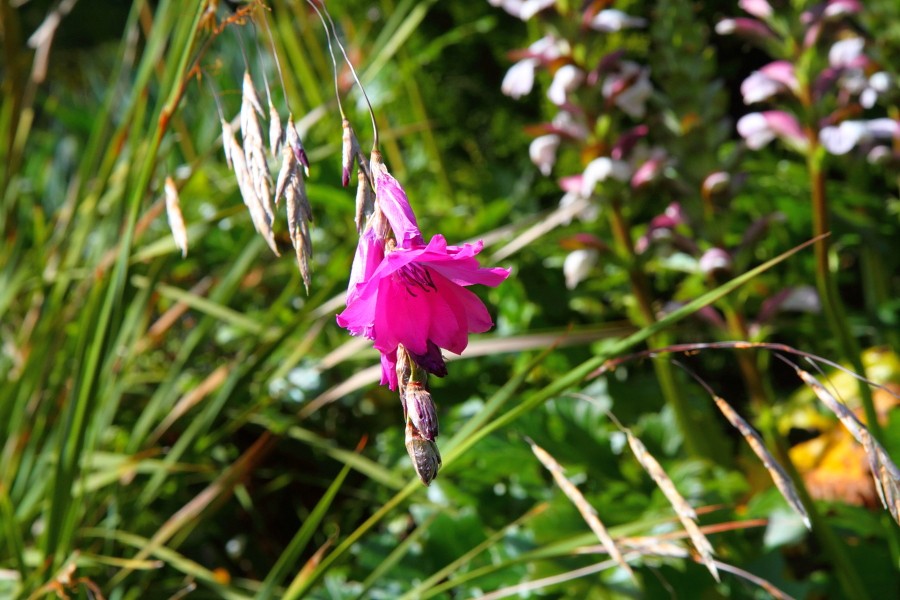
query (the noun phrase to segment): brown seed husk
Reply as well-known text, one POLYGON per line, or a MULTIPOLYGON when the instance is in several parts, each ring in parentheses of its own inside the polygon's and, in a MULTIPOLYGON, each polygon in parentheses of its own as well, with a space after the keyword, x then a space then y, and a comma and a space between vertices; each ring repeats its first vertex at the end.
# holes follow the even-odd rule
POLYGON ((442 464, 441 458, 436 444, 432 441, 424 438, 411 422, 407 421, 406 428, 406 447, 413 466, 421 482, 427 487, 435 479, 442 464))

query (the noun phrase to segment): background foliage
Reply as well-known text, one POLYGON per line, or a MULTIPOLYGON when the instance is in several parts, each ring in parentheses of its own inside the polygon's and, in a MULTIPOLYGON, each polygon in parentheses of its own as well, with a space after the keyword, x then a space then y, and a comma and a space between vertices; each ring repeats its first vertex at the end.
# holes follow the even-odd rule
MULTIPOLYGON (((879 597, 899 588, 900 534, 870 492, 871 482, 842 430, 789 370, 763 351, 750 357, 772 406, 755 405, 734 352, 708 350, 683 360, 748 419, 789 446, 799 467, 831 478, 811 534, 788 509, 763 470, 694 379, 673 367, 673 379, 711 452, 697 452, 662 393, 652 361, 636 361, 588 382, 583 361, 627 350, 620 340, 643 327, 622 257, 608 256, 577 287, 568 290, 561 266, 582 233, 612 243, 605 219, 562 225, 513 252, 503 248, 556 209, 561 194, 555 177, 542 177, 527 156, 534 125, 552 116, 545 73, 532 94, 517 102, 499 92, 511 51, 539 37, 536 21, 522 22, 484 2, 347 1, 328 5, 377 111, 386 162, 409 193, 424 231, 454 240, 486 239, 485 262, 513 267, 514 276, 497 290, 478 290, 495 316, 496 331, 477 337, 432 390, 441 412, 445 468, 429 489, 415 482, 403 444, 402 414, 394 393, 375 385, 377 354, 336 326, 356 241, 352 192, 340 188, 340 132, 324 30, 306 3, 273 0, 266 29, 238 21, 217 32, 205 12, 216 3, 79 1, 61 21, 41 78, 41 55, 26 43, 50 11, 70 4, 0 1, 4 47, 0 174, 0 597, 42 597, 65 590, 72 597, 143 598, 175 597, 464 598, 596 564, 607 557, 576 551, 597 539, 533 454, 526 438, 552 453, 616 537, 678 534, 670 503, 629 453, 607 410, 638 435, 700 515, 721 560, 756 575, 795 597, 879 597), (253 230, 221 151, 218 104, 228 117, 237 114, 244 67, 307 127, 304 140, 314 167, 308 186, 315 216, 313 285, 307 296, 289 250, 276 258, 253 230), (163 180, 176 179, 190 239, 186 259, 176 249, 164 216, 163 180), (284 87, 276 74, 270 42, 279 56, 284 87)), ((742 79, 770 60, 743 42, 713 33, 716 21, 739 12, 735 5, 658 1, 616 3, 649 21, 649 28, 605 37, 594 53, 622 47, 646 60, 656 89, 647 120, 677 162, 677 174, 635 198, 625 208, 635 240, 676 199, 700 222, 699 186, 710 171, 727 169, 739 184, 718 219, 678 233, 737 247, 752 223, 777 213, 777 223, 736 255, 737 276, 810 238, 809 184, 804 164, 776 145, 748 154, 733 127, 745 111, 738 92, 742 79), (692 135, 674 135, 666 118, 698 119, 692 135)), ((872 379, 898 384, 898 349, 900 203, 895 169, 853 157, 826 161, 838 281, 854 337, 867 351, 872 379)), ((691 560, 646 557, 634 564, 645 597, 763 597, 761 587, 726 573, 719 584, 691 560)), ((715 305, 719 312, 753 318, 778 290, 814 284, 814 255, 806 250, 764 272, 715 305)), ((703 296, 726 279, 712 281, 676 253, 659 252, 642 259, 658 312, 703 296)), ((819 312, 783 312, 746 330, 749 339, 781 342, 828 358, 841 355, 819 312)), ((621 597, 637 593, 622 569, 611 568, 530 593, 563 598, 621 597)), ((896 69, 900 35, 893 1, 869 2, 856 25, 874 40, 883 68, 896 69)), ((653 333, 665 342, 735 339, 700 313, 653 333)), ((368 117, 344 67, 338 77, 352 121, 366 145, 368 117)), ((900 456, 900 412, 885 410, 882 441, 894 457, 900 456)), ((580 172, 586 157, 573 153, 560 155, 559 172, 580 172)), ((835 384, 852 406, 857 389, 839 378, 835 384)), ((220 22, 240 6, 223 3, 214 15, 220 22)), ((281 246, 290 248, 284 223, 275 230, 281 246)))

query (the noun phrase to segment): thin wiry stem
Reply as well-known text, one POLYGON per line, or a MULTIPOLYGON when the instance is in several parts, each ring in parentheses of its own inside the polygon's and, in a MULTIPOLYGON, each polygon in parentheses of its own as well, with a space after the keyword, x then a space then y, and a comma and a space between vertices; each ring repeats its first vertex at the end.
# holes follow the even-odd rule
POLYGON ((333 76, 336 99, 342 120, 346 119, 341 100, 338 81, 338 74, 336 62, 333 49, 331 32, 325 19, 321 12, 313 0, 307 0, 307 2, 316 12, 325 29, 327 43, 333 67, 333 76))
POLYGON ((378 149, 378 129, 374 111, 369 98, 360 80, 351 60, 349 58, 343 45, 342 45, 338 36, 335 24, 330 14, 323 3, 322 9, 330 24, 334 39, 340 50, 353 76, 355 81, 362 93, 367 105, 370 115, 373 131, 373 151, 378 149))
POLYGON ((225 117, 218 92, 215 86, 210 77, 206 72, 201 70, 201 73, 206 76, 203 77, 210 89, 216 105, 217 111, 219 115, 221 121, 225 121, 225 117))
POLYGON ((255 20, 251 20, 251 25, 254 30, 254 38, 257 48, 257 56, 259 67, 263 77, 265 90, 269 106, 272 106, 272 100, 266 69, 262 59, 262 52, 259 43, 259 38, 258 33, 256 30, 256 25, 255 20))
POLYGON ((276 71, 278 75, 284 95, 286 96, 286 89, 283 74, 274 41, 274 37, 268 23, 268 19, 263 12, 262 22, 270 43, 272 55, 275 63, 276 71))

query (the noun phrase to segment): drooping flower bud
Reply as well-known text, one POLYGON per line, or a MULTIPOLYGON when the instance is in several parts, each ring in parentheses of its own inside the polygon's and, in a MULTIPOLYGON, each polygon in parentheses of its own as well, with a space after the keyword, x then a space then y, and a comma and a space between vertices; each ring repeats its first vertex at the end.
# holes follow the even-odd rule
POLYGON ((359 151, 359 145, 349 121, 345 118, 342 122, 342 185, 346 188, 350 181, 352 167, 359 151))
POLYGON ((701 188, 702 195, 707 200, 724 193, 729 189, 731 182, 731 177, 729 173, 722 171, 718 171, 710 174, 703 180, 701 188))
POLYGON ((405 445, 414 468, 421 482, 427 487, 435 479, 442 464, 441 456, 435 443, 423 437, 412 423, 408 421, 406 427, 406 438, 405 445))
POLYGON ((432 441, 439 435, 439 427, 436 408, 430 393, 421 382, 410 380, 405 387, 404 397, 408 418, 425 439, 432 441))

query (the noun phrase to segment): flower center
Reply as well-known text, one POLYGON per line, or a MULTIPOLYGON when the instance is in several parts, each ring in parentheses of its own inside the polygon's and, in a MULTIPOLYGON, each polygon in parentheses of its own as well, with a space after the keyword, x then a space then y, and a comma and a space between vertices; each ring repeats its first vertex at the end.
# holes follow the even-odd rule
POLYGON ((414 288, 418 288, 425 292, 436 291, 436 286, 428 269, 416 263, 410 263, 400 268, 397 274, 400 280, 410 295, 416 297, 414 288))

